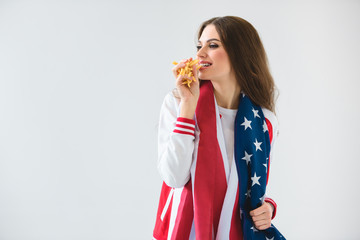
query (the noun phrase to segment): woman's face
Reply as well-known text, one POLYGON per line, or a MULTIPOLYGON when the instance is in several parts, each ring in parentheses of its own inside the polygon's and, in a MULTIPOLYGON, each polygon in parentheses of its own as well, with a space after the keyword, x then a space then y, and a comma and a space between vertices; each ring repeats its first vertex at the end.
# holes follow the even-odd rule
POLYGON ((198 51, 197 54, 197 59, 199 59, 199 64, 202 66, 199 70, 199 78, 205 80, 219 81, 230 80, 234 76, 232 72, 231 67, 230 61, 228 55, 223 46, 220 40, 220 37, 214 25, 210 24, 211 25, 206 26, 202 33, 197 46, 198 51))

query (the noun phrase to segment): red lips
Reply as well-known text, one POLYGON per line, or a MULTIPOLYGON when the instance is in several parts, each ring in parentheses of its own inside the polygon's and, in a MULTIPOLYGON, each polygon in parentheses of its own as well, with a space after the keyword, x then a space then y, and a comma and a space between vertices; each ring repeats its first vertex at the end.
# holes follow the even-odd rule
POLYGON ((202 69, 210 67, 212 64, 211 62, 205 61, 201 61, 197 64, 201 65, 201 68, 199 69, 202 69))

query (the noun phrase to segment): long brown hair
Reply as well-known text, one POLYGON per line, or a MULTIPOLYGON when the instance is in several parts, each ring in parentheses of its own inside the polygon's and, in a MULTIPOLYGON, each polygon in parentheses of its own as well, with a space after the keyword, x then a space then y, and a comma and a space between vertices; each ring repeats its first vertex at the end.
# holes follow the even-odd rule
POLYGON ((256 29, 248 22, 240 17, 232 16, 210 18, 200 26, 198 33, 198 39, 200 39, 202 33, 206 26, 211 24, 214 25, 220 37, 220 39, 228 55, 237 80, 243 92, 256 104, 275 112, 275 94, 276 88, 268 66, 268 59, 264 48, 256 29))

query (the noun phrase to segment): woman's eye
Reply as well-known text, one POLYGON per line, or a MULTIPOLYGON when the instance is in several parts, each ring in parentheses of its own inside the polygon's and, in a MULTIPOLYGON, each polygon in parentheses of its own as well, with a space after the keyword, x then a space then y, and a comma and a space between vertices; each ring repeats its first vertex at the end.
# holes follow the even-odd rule
MULTIPOLYGON (((214 43, 212 43, 207 46, 210 48, 216 48, 220 46, 214 43)), ((202 47, 203 46, 201 46, 196 46, 198 52, 202 47)))

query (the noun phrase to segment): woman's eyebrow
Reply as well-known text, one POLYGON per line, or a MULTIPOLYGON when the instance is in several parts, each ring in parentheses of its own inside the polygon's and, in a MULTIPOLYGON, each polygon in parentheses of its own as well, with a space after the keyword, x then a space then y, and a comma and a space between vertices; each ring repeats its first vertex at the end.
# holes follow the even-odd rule
MULTIPOLYGON (((219 42, 221 41, 215 38, 210 38, 212 39, 209 39, 205 42, 215 41, 219 41, 219 42)), ((198 40, 199 43, 202 41, 198 40)))

